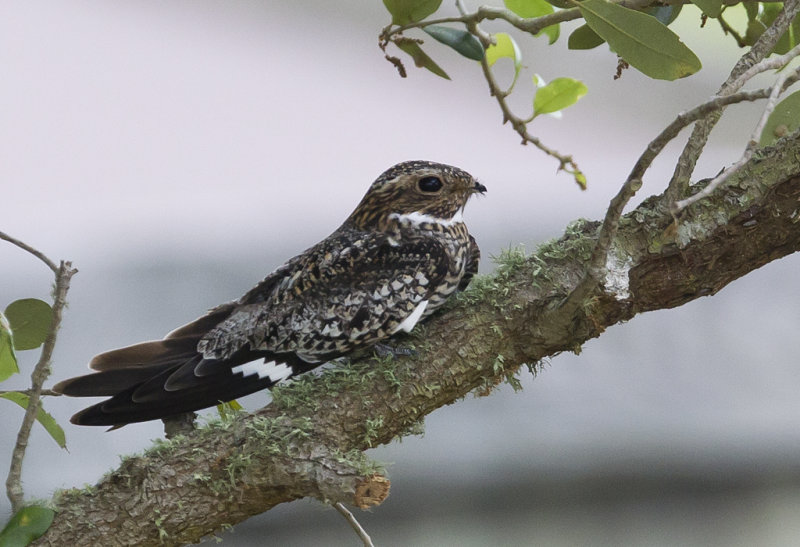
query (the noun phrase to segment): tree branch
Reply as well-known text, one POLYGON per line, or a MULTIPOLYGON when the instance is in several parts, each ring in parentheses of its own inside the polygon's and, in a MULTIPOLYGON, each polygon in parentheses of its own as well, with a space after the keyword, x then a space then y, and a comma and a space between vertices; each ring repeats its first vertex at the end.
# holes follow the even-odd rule
POLYGON ((362 541, 365 547, 374 547, 370 537, 350 511, 341 503, 337 502, 333 506, 347 521, 362 541))
POLYGON ((55 275, 58 275, 59 271, 59 267, 43 253, 23 242, 3 232, 0 232, 0 239, 4 240, 24 250, 37 258, 47 265, 52 270, 55 275))
MULTIPOLYGON (((770 116, 778 102, 780 95, 785 88, 788 80, 796 80, 800 75, 800 67, 794 71, 786 72, 779 74, 773 86, 762 114, 752 133, 742 156, 739 160, 716 176, 699 192, 683 200, 675 202, 673 209, 675 213, 679 213, 693 203, 706 198, 720 186, 728 180, 751 159, 759 144, 760 136, 770 116)), ((800 51, 800 45, 794 49, 796 56, 800 51)))
POLYGON ((54 303, 52 307, 52 319, 39 359, 31 375, 31 389, 24 391, 28 397, 28 402, 12 453, 11 462, 6 481, 6 490, 14 512, 19 511, 24 505, 24 491, 22 485, 22 466, 30 435, 39 410, 44 383, 50 374, 50 365, 53 352, 72 276, 78 271, 68 262, 62 261, 59 267, 41 252, 19 240, 0 231, 0 238, 13 244, 44 262, 55 274, 54 303))
MULTIPOLYGON (((719 89, 717 95, 721 96, 736 93, 748 79, 743 77, 749 69, 763 60, 774 48, 780 38, 787 29, 800 9, 800 0, 787 0, 784 4, 783 9, 770 26, 758 39, 754 45, 742 56, 733 68, 729 76, 719 89)), ((695 125, 689 138, 680 156, 668 186, 667 195, 669 201, 674 202, 685 196, 688 189, 689 182, 696 164, 707 142, 711 132, 722 115, 722 110, 712 114, 701 122, 695 125)))
POLYGON ((622 219, 613 242, 614 260, 607 266, 606 283, 594 285, 577 309, 556 322, 549 320, 561 312, 557 306, 581 281, 601 224, 583 221, 572 224, 561 239, 545 244, 532 257, 510 252, 493 275, 476 278, 470 290, 404 340, 416 350, 414 355, 393 360, 369 359, 333 366, 317 376, 307 374, 273 392, 273 404, 252 415, 238 415, 232 422, 204 427, 189 436, 163 443, 144 455, 132 457, 90 489, 63 492, 53 499, 58 515, 39 545, 96 544, 174 545, 188 543, 286 501, 308 497, 366 507, 380 503, 388 494, 388 482, 361 452, 406 434, 427 414, 476 390, 486 392, 505 379, 510 381, 524 363, 533 366, 547 356, 576 349, 611 326, 644 311, 673 307, 720 290, 728 283, 770 261, 799 250, 800 138, 781 139, 776 147, 757 151, 750 162, 709 198, 688 208, 677 227, 660 196, 649 199, 622 219))

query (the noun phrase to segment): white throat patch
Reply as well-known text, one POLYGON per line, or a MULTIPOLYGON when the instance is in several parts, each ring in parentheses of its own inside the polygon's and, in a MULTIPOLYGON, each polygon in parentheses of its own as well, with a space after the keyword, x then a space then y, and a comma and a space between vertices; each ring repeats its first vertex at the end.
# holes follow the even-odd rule
POLYGON ((402 214, 396 213, 389 214, 389 218, 393 218, 403 222, 407 222, 413 225, 417 226, 424 223, 439 225, 444 227, 448 227, 463 222, 463 210, 459 209, 453 216, 451 219, 442 219, 417 211, 402 214))

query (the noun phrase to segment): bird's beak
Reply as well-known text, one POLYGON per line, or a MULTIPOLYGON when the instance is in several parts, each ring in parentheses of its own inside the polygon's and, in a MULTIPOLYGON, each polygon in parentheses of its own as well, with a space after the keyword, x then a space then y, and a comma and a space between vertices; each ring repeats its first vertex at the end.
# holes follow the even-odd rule
POLYGON ((484 194, 487 190, 487 189, 484 185, 477 181, 475 181, 474 186, 471 191, 474 193, 484 194))

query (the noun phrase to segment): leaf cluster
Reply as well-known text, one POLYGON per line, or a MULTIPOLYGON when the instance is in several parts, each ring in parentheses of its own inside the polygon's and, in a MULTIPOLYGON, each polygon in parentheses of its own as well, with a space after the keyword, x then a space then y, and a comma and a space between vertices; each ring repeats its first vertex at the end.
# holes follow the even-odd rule
MULTIPOLYGON (((50 331, 52 316, 52 307, 47 303, 33 297, 14 301, 7 306, 4 312, 0 312, 0 382, 7 380, 11 376, 20 372, 15 352, 37 349, 44 343, 50 331)), ((40 406, 37 415, 37 420, 57 443, 62 448, 67 448, 64 431, 50 414, 40 406)), ((24 409, 28 407, 29 395, 18 391, 2 391, 0 397, 15 403, 24 409)))
MULTIPOLYGON (((605 44, 619 60, 616 78, 629 66, 651 78, 672 81, 690 76, 702 69, 701 60, 669 26, 683 13, 698 16, 697 10, 684 9, 683 2, 665 3, 649 0, 634 0, 623 3, 610 0, 503 0, 503 7, 483 6, 470 13, 457 1, 461 16, 434 18, 442 4, 441 0, 383 0, 393 22, 381 32, 380 44, 383 51, 391 43, 410 56, 416 65, 449 80, 446 70, 423 49, 424 39, 406 36, 410 30, 418 29, 468 59, 482 63, 491 92, 501 104, 504 118, 527 141, 560 161, 559 168, 569 172, 581 187, 585 188, 586 178, 569 156, 564 156, 546 147, 527 133, 527 126, 540 114, 558 115, 588 92, 587 86, 579 80, 568 76, 557 76, 549 84, 538 74, 533 75, 535 89, 530 116, 515 116, 504 100, 513 90, 523 67, 523 59, 515 38, 507 32, 486 33, 479 26, 480 22, 499 19, 534 37, 545 36, 548 44, 554 44, 561 35, 561 23, 580 18, 585 22, 573 30, 568 37, 568 47, 573 50, 589 50, 605 44), (509 87, 504 90, 495 84, 491 70, 500 59, 511 59, 515 75, 509 87)), ((712 19, 742 47, 753 45, 778 16, 784 4, 778 2, 744 2, 732 5, 719 0, 693 0, 704 27, 712 19), (727 19, 732 13, 746 11, 746 28, 737 30, 727 19)), ((776 108, 762 138, 762 146, 797 128, 797 96, 776 108)), ((795 20, 774 47, 772 53, 785 54, 800 43, 800 20, 795 20)), ((401 60, 387 54, 387 58, 406 76, 401 60)))
MULTIPOLYGON (((0 315, 0 383, 20 372, 16 352, 36 349, 42 346, 50 333, 53 313, 51 306, 42 300, 27 297, 10 303, 0 315)), ((0 533, 0 545, 11 547, 23 547, 43 534, 49 527, 54 517, 54 513, 51 509, 35 505, 29 505, 16 512, 0 533)), ((36 419, 45 429, 61 448, 66 448, 66 440, 64 431, 51 414, 45 411, 40 402, 37 410, 36 419)), ((30 403, 29 395, 19 391, 1 391, 0 397, 27 409, 30 403)))

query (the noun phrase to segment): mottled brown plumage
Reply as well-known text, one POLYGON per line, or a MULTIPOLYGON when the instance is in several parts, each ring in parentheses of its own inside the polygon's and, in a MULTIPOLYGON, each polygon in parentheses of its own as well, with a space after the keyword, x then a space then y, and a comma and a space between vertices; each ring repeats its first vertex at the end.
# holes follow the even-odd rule
POLYGON ((160 418, 217 404, 273 385, 337 357, 368 348, 401 331, 411 331, 417 322, 437 310, 454 291, 465 288, 478 268, 479 250, 461 218, 469 197, 486 189, 462 169, 430 162, 405 162, 388 169, 373 183, 357 207, 340 228, 323 241, 285 263, 238 300, 221 305, 199 319, 170 333, 164 340, 139 344, 98 355, 89 365, 99 372, 61 382, 55 389, 68 395, 112 397, 75 415, 72 422, 84 425, 114 425, 160 418))

